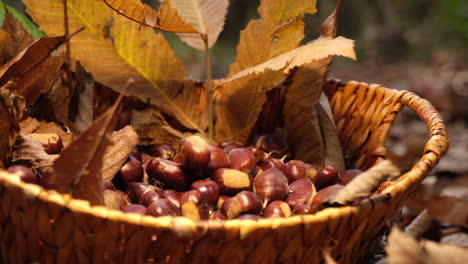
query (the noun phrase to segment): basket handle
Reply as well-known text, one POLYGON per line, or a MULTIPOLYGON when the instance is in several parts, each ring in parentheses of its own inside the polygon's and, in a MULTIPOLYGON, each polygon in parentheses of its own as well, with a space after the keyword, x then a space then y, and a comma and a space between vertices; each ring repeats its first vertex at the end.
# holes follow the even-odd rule
POLYGON ((405 91, 401 98, 401 103, 414 111, 426 125, 429 131, 429 140, 425 143, 423 154, 419 161, 413 166, 411 170, 400 177, 397 182, 398 188, 390 188, 390 192, 396 191, 395 189, 405 188, 403 189, 415 188, 437 164, 447 150, 449 146, 446 126, 440 115, 431 103, 428 101, 411 92, 405 91))

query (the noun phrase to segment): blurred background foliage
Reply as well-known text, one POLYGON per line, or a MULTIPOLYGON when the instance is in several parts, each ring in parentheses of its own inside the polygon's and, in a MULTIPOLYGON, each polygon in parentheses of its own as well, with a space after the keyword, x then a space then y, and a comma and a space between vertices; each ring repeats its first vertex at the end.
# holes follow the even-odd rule
MULTIPOLYGON (((352 65, 367 64, 381 65, 412 61, 417 61, 422 63, 432 61, 435 56, 453 56, 457 61, 462 61, 468 58, 468 0, 450 0, 438 1, 416 0, 409 1, 401 0, 343 0, 339 20, 339 35, 356 40, 357 62, 338 59, 335 68, 348 67, 352 65)), ((245 28, 249 20, 258 18, 257 9, 260 0, 231 0, 230 6, 225 28, 212 51, 214 59, 214 73, 217 78, 223 77, 228 71, 229 64, 234 60, 240 31, 245 28)), ((164 33, 168 38, 177 54, 185 61, 189 77, 203 79, 203 56, 202 52, 192 49, 172 34, 164 33)), ((335 7, 335 0, 318 0, 318 13, 306 16, 305 20, 307 24, 305 42, 317 37, 321 23, 335 7)), ((25 7, 20 0, 3 0, 24 13, 25 7)), ((159 0, 143 0, 156 8, 159 0)))

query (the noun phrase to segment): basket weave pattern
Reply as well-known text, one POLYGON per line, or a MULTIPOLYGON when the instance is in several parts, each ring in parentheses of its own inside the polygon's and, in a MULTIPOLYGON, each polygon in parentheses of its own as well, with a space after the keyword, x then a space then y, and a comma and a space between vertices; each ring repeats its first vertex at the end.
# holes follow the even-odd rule
POLYGON ((384 189, 382 193, 355 206, 328 208, 312 215, 295 216, 285 219, 210 221, 195 222, 181 217, 152 217, 126 214, 99 206, 91 207, 87 201, 73 199, 69 196, 46 190, 36 185, 22 183, 17 176, 0 170, 0 263, 26 263, 36 261, 43 263, 232 263, 321 263, 324 251, 329 251, 332 257, 340 263, 355 263, 365 252, 370 242, 389 219, 393 217, 410 194, 437 163, 448 147, 445 126, 435 109, 425 100, 410 92, 387 89, 380 86, 354 82, 344 84, 331 79, 324 88, 331 100, 339 135, 349 163, 356 167, 366 169, 385 157, 385 143, 390 128, 399 110, 408 105, 428 126, 429 136, 421 159, 397 181, 384 189))

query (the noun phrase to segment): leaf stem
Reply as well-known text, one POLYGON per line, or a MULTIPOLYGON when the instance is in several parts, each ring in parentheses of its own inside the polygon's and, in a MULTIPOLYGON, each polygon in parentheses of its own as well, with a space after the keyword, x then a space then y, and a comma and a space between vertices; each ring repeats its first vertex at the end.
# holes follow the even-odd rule
MULTIPOLYGON (((66 63, 65 68, 67 75, 67 85, 69 90, 70 96, 72 96, 73 90, 73 85, 71 69, 71 52, 70 43, 68 40, 65 45, 66 45, 66 63)), ((69 31, 69 20, 68 11, 67 0, 63 0, 64 23, 65 38, 68 39, 70 34, 69 31)))
POLYGON ((212 75, 212 64, 211 57, 208 40, 208 36, 206 35, 201 35, 202 39, 204 43, 205 56, 206 78, 208 97, 208 117, 209 121, 208 128, 208 135, 210 139, 213 139, 214 131, 214 101, 213 97, 214 93, 212 75))

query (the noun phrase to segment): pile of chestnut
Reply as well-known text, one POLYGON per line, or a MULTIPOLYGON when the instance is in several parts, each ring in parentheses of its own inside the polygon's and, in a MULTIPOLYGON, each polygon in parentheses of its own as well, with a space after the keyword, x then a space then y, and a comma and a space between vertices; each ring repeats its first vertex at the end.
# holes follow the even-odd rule
MULTIPOLYGON (((259 137, 253 146, 244 147, 240 143, 230 140, 221 141, 217 146, 210 145, 202 137, 194 135, 186 138, 180 145, 177 153, 169 144, 156 144, 146 153, 134 150, 113 180, 102 182, 105 202, 107 207, 129 213, 157 216, 184 216, 194 220, 254 219, 277 217, 288 217, 294 215, 313 213, 323 208, 323 204, 331 198, 349 182, 362 171, 354 169, 339 172, 332 166, 328 165, 318 170, 312 165, 299 160, 291 160, 285 161, 288 156, 285 144, 272 135, 264 135, 259 137)), ((22 174, 23 181, 32 182, 30 173, 16 165, 7 170, 22 174)))

